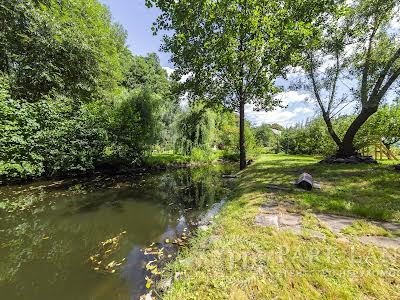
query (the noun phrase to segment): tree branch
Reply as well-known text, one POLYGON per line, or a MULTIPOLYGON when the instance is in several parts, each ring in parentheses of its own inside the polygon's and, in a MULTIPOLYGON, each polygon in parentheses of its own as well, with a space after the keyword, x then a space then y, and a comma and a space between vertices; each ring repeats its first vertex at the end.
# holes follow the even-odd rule
POLYGON ((333 80, 331 94, 329 98, 328 107, 327 111, 329 115, 330 114, 333 103, 335 96, 337 83, 339 75, 340 65, 340 58, 338 50, 337 51, 337 47, 335 52, 336 62, 336 69, 335 76, 333 80))
MULTIPOLYGON (((399 48, 392 57, 387 63, 385 67, 381 72, 379 77, 375 85, 370 97, 371 100, 375 99, 375 96, 378 95, 379 91, 386 76, 390 69, 396 61, 396 60, 400 58, 400 48, 399 48)), ((379 102, 379 97, 378 100, 379 102)))
POLYGON ((365 63, 362 76, 361 89, 361 103, 363 104, 367 102, 368 100, 368 79, 370 64, 371 55, 372 47, 372 42, 374 37, 376 33, 376 29, 375 27, 372 31, 370 36, 368 40, 368 47, 366 55, 365 63))
POLYGON ((379 103, 380 99, 382 99, 387 91, 395 81, 399 78, 400 74, 400 66, 392 75, 380 91, 378 92, 377 97, 377 104, 379 103))

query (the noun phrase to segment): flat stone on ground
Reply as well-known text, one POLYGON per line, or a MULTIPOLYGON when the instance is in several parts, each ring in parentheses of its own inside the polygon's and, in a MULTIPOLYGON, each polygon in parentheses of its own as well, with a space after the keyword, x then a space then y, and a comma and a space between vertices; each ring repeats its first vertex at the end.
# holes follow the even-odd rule
POLYGON ((400 223, 382 222, 378 222, 374 221, 370 223, 383 228, 385 228, 384 229, 397 235, 400 235, 400 223))
POLYGON ((400 238, 393 238, 377 236, 364 236, 359 238, 359 241, 364 244, 370 245, 374 245, 380 247, 385 248, 400 249, 400 238))
POLYGON ((298 214, 288 214, 286 213, 279 216, 279 224, 282 226, 287 226, 292 227, 296 226, 301 225, 302 215, 298 214))
POLYGON ((264 214, 260 214, 255 217, 254 223, 259 226, 268 227, 279 228, 279 226, 278 215, 271 214, 271 215, 264 214))
POLYGON ((343 216, 334 215, 326 214, 316 214, 316 216, 320 222, 322 222, 326 224, 326 225, 333 233, 338 234, 340 233, 342 229, 348 226, 352 225, 353 222, 357 220, 357 219, 349 217, 343 216))
POLYGON ((278 213, 278 209, 279 207, 276 201, 270 201, 268 202, 267 202, 262 205, 261 205, 260 209, 263 213, 276 214, 278 213))

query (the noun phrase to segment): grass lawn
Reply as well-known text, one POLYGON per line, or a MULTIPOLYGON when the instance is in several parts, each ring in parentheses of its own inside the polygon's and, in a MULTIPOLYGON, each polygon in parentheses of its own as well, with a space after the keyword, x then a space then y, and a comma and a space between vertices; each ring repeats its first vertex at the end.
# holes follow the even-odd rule
POLYGON ((389 162, 379 165, 319 165, 316 158, 302 156, 262 155, 251 166, 242 172, 230 200, 216 218, 214 223, 208 230, 200 231, 197 237, 192 239, 190 247, 183 250, 176 260, 168 265, 164 271, 164 277, 173 277, 179 272, 180 276, 173 283, 171 288, 164 295, 164 299, 350 299, 400 299, 400 254, 398 250, 381 248, 361 244, 354 236, 366 234, 388 236, 393 234, 377 228, 366 220, 357 222, 342 232, 348 237, 345 241, 329 231, 316 220, 311 213, 322 212, 358 216, 376 220, 383 220, 400 222, 400 174, 394 171, 389 162), (293 203, 292 210, 304 215, 303 225, 326 234, 326 239, 253 225, 255 216, 260 213, 260 206, 272 200, 293 203), (294 189, 284 192, 269 192, 265 184, 278 184, 292 188, 291 181, 295 180, 301 172, 310 172, 322 185, 322 189, 309 192, 299 192, 294 189))

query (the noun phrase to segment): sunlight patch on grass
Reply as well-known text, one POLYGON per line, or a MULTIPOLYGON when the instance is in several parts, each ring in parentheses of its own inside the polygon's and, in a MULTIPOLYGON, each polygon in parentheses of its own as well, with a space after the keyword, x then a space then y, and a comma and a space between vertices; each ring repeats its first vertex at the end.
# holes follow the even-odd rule
MULTIPOLYGON (((190 246, 181 253, 176 260, 166 267, 163 276, 168 278, 179 272, 180 278, 174 281, 171 289, 164 295, 164 299, 331 299, 400 299, 399 258, 395 250, 381 249, 364 245, 355 241, 345 242, 339 240, 310 213, 314 211, 332 212, 349 215, 364 215, 370 218, 392 220, 398 218, 400 199, 400 190, 394 174, 384 166, 375 166, 371 172, 370 166, 344 166, 318 165, 316 159, 309 157, 278 155, 262 155, 249 168, 242 172, 230 200, 215 219, 215 224, 192 240, 190 246), (254 225, 254 217, 260 213, 260 205, 269 201, 281 203, 292 201, 298 212, 304 215, 302 223, 305 228, 326 234, 326 239, 316 238, 254 225), (318 180, 329 183, 329 188, 310 192, 290 192, 269 193, 265 185, 272 183, 290 186, 290 181, 295 179, 302 172, 309 172, 318 180), (365 179, 371 181, 373 185, 363 184, 361 189, 349 185, 365 179), (350 176, 341 176, 343 170, 350 176)), ((376 228, 364 223, 355 223, 350 230, 351 234, 378 234, 376 228)))
POLYGON ((362 220, 358 220, 352 223, 352 225, 345 227, 342 231, 342 233, 355 236, 381 236, 392 237, 392 234, 387 231, 383 228, 375 225, 369 222, 362 220))

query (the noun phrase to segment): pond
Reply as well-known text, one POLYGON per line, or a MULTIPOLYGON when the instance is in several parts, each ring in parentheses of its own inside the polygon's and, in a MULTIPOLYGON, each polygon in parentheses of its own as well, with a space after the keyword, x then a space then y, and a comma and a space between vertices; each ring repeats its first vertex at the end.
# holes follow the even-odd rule
POLYGON ((186 238, 206 215, 227 195, 232 184, 232 180, 222 178, 222 174, 230 174, 237 171, 236 167, 228 164, 186 169, 170 170, 156 173, 114 177, 99 176, 93 178, 38 182, 16 186, 0 186, 0 294, 2 299, 12 300, 21 299, 37 300, 58 299, 138 299, 146 290, 146 284, 151 284, 144 277, 151 278, 151 272, 156 273, 148 261, 156 256, 161 259, 172 258, 178 246, 167 241, 176 241, 178 237, 186 238), (159 254, 153 252, 165 249, 164 253, 159 254))

